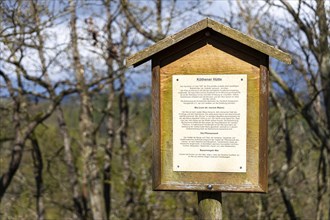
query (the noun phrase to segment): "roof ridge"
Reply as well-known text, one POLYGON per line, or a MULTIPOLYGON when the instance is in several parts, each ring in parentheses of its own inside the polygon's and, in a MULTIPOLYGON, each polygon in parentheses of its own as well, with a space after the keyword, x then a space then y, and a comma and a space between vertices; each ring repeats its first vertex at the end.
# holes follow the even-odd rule
POLYGON ((275 58, 285 63, 290 64, 291 62, 291 56, 288 54, 278 49, 273 46, 252 37, 248 35, 230 27, 216 21, 208 17, 206 17, 198 22, 178 32, 163 39, 141 51, 134 54, 127 58, 126 62, 126 66, 130 66, 132 65, 137 66, 145 62, 153 56, 163 50, 171 46, 176 44, 185 39, 205 29, 206 28, 210 28, 216 32, 230 38, 262 53, 275 58))

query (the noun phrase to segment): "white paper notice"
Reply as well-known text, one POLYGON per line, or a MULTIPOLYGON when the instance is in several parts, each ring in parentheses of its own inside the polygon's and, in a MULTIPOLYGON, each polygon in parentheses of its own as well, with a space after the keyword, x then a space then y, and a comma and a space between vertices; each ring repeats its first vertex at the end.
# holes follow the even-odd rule
POLYGON ((204 172, 246 172, 246 127, 247 93, 247 78, 246 74, 221 74, 216 75, 172 75, 173 91, 173 171, 179 171, 204 172))

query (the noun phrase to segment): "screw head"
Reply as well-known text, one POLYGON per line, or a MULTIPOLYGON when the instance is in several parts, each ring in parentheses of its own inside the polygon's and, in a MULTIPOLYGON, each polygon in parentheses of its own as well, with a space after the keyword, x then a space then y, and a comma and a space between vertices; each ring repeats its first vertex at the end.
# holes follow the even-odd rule
POLYGON ((210 183, 207 187, 210 191, 213 187, 210 183))

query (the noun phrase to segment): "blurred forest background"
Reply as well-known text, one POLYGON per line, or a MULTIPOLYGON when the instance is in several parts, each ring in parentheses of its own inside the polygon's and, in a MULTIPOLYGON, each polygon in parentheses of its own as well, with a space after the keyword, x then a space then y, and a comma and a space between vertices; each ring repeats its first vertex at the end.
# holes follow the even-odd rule
POLYGON ((317 0, 215 1, 148 0, 1 0, 0 5, 0 93, 0 219, 197 219, 197 195, 192 192, 152 192, 151 187, 151 134, 150 63, 135 69, 126 69, 124 60, 130 55, 206 17, 216 20, 285 51, 293 56, 293 64, 288 66, 271 59, 271 79, 269 131, 269 193, 262 194, 223 193, 224 219, 330 219, 330 5, 328 0, 317 0))

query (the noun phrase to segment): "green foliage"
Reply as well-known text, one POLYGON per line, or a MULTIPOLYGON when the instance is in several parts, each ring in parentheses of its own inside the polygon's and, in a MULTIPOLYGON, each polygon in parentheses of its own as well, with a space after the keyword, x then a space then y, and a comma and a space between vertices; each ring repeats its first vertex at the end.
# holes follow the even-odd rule
MULTIPOLYGON (((141 97, 129 99, 130 112, 129 131, 129 144, 130 160, 133 177, 130 183, 123 182, 122 150, 119 143, 118 139, 115 140, 112 162, 112 211, 111 216, 115 219, 122 219, 125 215, 125 210, 123 204, 125 200, 125 193, 129 190, 133 191, 135 200, 135 210, 137 219, 146 219, 181 218, 184 214, 186 219, 194 219, 196 204, 195 193, 177 193, 153 192, 151 179, 152 161, 151 156, 152 152, 150 123, 151 125, 151 101, 150 97, 141 97), (177 205, 177 201, 182 201, 181 205, 177 205)), ((54 114, 44 123, 39 126, 35 132, 38 141, 41 148, 44 165, 43 173, 44 191, 44 199, 47 219, 62 219, 72 216, 72 203, 71 199, 72 193, 70 190, 69 179, 64 159, 63 141, 58 128, 56 114, 54 114)), ((27 213, 27 210, 35 210, 34 181, 31 153, 31 146, 29 142, 25 149, 22 165, 9 190, 0 212, 7 218, 31 218, 33 211, 27 213), (15 200, 9 203, 8 200, 15 200)), ((62 107, 65 113, 65 117, 72 140, 72 150, 77 170, 82 169, 83 165, 80 157, 81 147, 79 144, 79 110, 76 106, 77 99, 73 98, 69 102, 65 103, 62 107)), ((101 124, 97 142, 99 148, 97 156, 99 167, 102 167, 104 155, 103 147, 106 142, 105 124, 101 124)), ((104 94, 94 98, 95 104, 98 108, 94 108, 94 120, 99 121, 103 114, 96 110, 103 108, 106 100, 104 94)), ((1 151, 7 154, 2 156, 2 163, 7 165, 10 151, 1 151)), ((119 118, 117 110, 115 118, 119 118)))
MULTIPOLYGON (((270 175, 269 191, 268 195, 223 193, 224 219, 233 219, 237 218, 254 219, 267 216, 271 219, 287 218, 276 179, 281 178, 281 182, 292 196, 292 202, 295 207, 311 207, 309 208, 297 208, 297 214, 313 217, 313 199, 305 197, 301 190, 311 195, 316 195, 316 190, 311 183, 315 181, 318 155, 310 141, 312 135, 305 132, 307 128, 306 123, 293 113, 288 122, 292 143, 294 147, 292 166, 287 171, 286 147, 283 130, 280 125, 281 117, 275 107, 270 107, 269 134, 269 171, 270 175), (266 203, 268 207, 265 211, 266 203)), ((112 161, 112 211, 111 215, 115 220, 124 218, 125 210, 123 204, 125 200, 125 193, 129 190, 134 193, 135 203, 134 207, 137 219, 169 219, 173 218, 196 219, 197 199, 195 193, 175 192, 153 192, 151 188, 151 174, 152 170, 151 157, 152 152, 150 123, 151 107, 150 97, 129 99, 130 112, 129 131, 129 147, 131 168, 133 175, 130 183, 123 182, 122 150, 116 138, 112 161)), ((64 160, 63 142, 58 128, 56 116, 54 115, 36 129, 36 135, 42 150, 44 165, 43 175, 44 185, 44 195, 47 218, 52 219, 62 219, 72 215, 72 205, 69 178, 64 160)), ((1 212, 6 217, 15 219, 21 217, 30 218, 32 213, 26 210, 35 210, 34 192, 35 192, 30 142, 25 148, 22 165, 12 184, 1 208, 1 212)), ((77 100, 73 99, 63 106, 65 117, 72 140, 72 147, 75 163, 78 169, 82 169, 80 155, 81 147, 79 143, 79 109, 75 107, 77 100)), ((105 124, 101 124, 98 139, 99 146, 98 155, 99 166, 102 167, 104 155, 103 146, 106 142, 105 124)), ((1 165, 8 164, 9 145, 2 143, 1 165)), ((101 95, 95 99, 96 104, 100 109, 104 107, 105 97, 101 95)), ((94 110, 94 118, 97 122, 102 117, 100 112, 94 110)))

